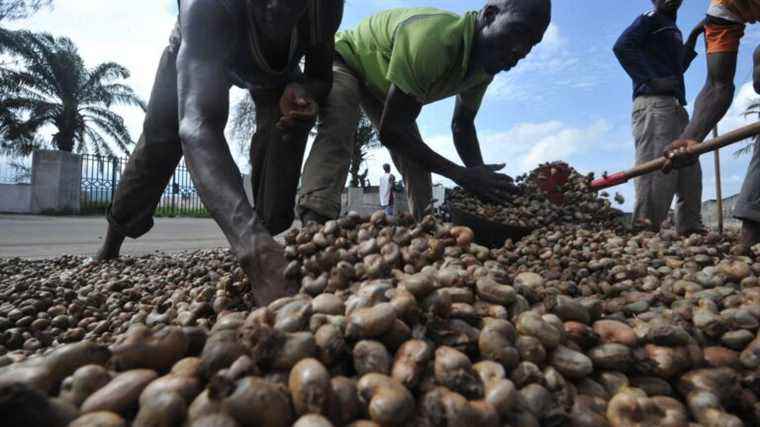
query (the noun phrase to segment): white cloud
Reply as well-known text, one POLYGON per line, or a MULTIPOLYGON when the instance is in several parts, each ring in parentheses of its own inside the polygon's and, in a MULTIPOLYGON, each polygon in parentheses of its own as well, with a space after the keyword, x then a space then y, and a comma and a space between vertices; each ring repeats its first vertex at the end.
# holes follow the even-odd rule
POLYGON ((752 82, 746 82, 737 88, 732 104, 723 120, 718 124, 719 130, 728 131, 750 124, 757 121, 757 117, 744 115, 747 109, 753 102, 758 102, 758 96, 755 92, 752 82))
POLYGON ((487 94, 487 102, 499 102, 507 99, 511 102, 520 101, 542 102, 547 97, 570 88, 587 90, 599 84, 599 69, 596 65, 596 58, 600 55, 588 54, 582 55, 574 49, 557 24, 551 23, 548 28, 541 43, 536 46, 526 58, 519 62, 517 66, 508 72, 502 72, 496 76, 487 94), (584 61, 580 61, 582 56, 586 57, 584 61))
POLYGON ((596 146, 598 141, 611 130, 610 124, 600 119, 585 127, 573 127, 559 121, 551 121, 540 123, 522 123, 505 132, 486 134, 482 137, 484 156, 493 157, 494 161, 507 160, 509 171, 515 173, 523 173, 533 169, 539 164, 547 162, 560 160, 571 161, 576 156, 596 146))

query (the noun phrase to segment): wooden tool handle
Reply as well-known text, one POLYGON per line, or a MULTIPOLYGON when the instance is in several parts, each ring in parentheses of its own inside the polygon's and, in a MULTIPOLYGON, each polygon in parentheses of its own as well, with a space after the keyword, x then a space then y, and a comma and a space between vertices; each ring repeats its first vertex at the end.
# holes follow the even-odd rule
MULTIPOLYGON (((760 121, 756 123, 740 128, 713 139, 689 148, 686 152, 690 155, 697 157, 705 153, 713 151, 742 141, 746 139, 760 134, 760 121)), ((596 191, 622 184, 633 178, 661 170, 667 161, 665 157, 660 158, 644 163, 626 171, 621 172, 598 179, 592 182, 591 188, 596 191)))

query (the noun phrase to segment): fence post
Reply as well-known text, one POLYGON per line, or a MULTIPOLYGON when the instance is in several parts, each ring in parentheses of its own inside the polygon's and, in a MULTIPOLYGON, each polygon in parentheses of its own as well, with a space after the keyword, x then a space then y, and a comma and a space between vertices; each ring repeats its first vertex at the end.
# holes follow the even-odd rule
POLYGON ((171 217, 175 217, 176 215, 176 196, 177 192, 176 173, 176 169, 174 175, 173 173, 172 182, 172 189, 171 194, 172 192, 171 201, 171 217))
POLYGON ((116 187, 116 179, 118 163, 118 159, 116 157, 112 157, 112 167, 111 182, 111 186, 110 203, 113 203, 116 187))
MULTIPOLYGON (((721 175, 720 154, 720 150, 716 150, 714 153, 714 162, 716 186, 716 196, 718 219, 718 226, 720 235, 724 233, 724 222, 723 207, 722 192, 721 175)), ((712 131, 714 139, 718 137, 718 129, 716 124, 712 131)))

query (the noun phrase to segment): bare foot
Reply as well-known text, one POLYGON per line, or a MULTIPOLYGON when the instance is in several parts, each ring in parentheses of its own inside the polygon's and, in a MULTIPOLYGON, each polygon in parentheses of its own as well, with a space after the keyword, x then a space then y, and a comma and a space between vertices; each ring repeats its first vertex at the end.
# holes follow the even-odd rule
POLYGON ((242 257, 240 261, 242 266, 249 278, 256 302, 261 307, 266 306, 275 300, 295 294, 298 290, 297 284, 293 281, 286 279, 284 273, 288 263, 284 252, 284 248, 270 236, 261 234, 255 237, 253 256, 242 257))
POLYGON ((118 258, 120 253, 120 249, 125 239, 125 236, 109 226, 104 242, 94 259, 94 261, 103 261, 118 258))

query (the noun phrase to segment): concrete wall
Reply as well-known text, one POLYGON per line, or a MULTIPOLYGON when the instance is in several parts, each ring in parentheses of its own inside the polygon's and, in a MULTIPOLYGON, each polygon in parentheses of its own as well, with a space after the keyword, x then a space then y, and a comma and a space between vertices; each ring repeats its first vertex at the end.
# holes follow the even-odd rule
POLYGON ((81 175, 82 163, 81 158, 77 155, 67 152, 48 150, 41 150, 33 153, 32 162, 32 175, 31 184, 6 184, 0 185, 0 212, 28 214, 76 214, 80 212, 81 175))
MULTIPOLYGON (((365 190, 358 188, 345 188, 342 194, 342 205, 341 214, 345 214, 351 211, 355 211, 366 216, 370 215, 380 209, 378 187, 369 187, 365 190)), ((395 192, 396 212, 408 212, 408 204, 406 196, 404 192, 395 192)), ((249 202, 254 205, 251 184, 250 175, 243 175, 243 185, 249 202)), ((434 187, 434 197, 438 196, 441 199, 440 204, 443 200, 443 186, 437 193, 438 187, 434 187)))
POLYGON ((32 213, 75 214, 80 213, 80 201, 82 162, 80 157, 68 152, 48 150, 40 150, 33 153, 32 168, 32 187, 31 209, 32 213))
POLYGON ((0 213, 26 214, 31 213, 32 185, 30 184, 0 184, 0 213))
MULTIPOLYGON (((715 200, 704 201, 702 205, 702 215, 704 224, 711 227, 717 227, 718 223, 718 216, 717 201, 715 200)), ((723 210, 724 224, 728 226, 740 226, 741 222, 733 218, 733 212, 739 195, 734 195, 723 200, 723 210)))
MULTIPOLYGON (((356 212, 364 216, 368 216, 380 209, 379 194, 379 189, 376 187, 368 187, 367 189, 357 188, 348 188, 343 192, 342 199, 342 207, 341 214, 345 214, 352 211, 356 212)), ((404 192, 394 192, 395 209, 396 213, 400 213, 409 212, 407 197, 404 192)))

